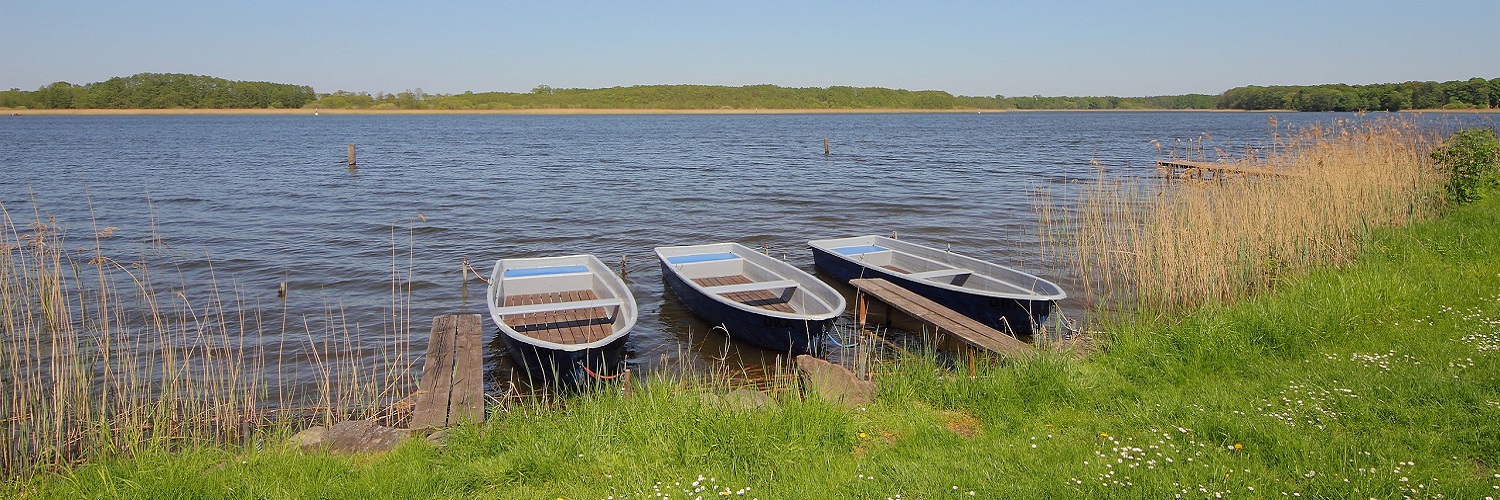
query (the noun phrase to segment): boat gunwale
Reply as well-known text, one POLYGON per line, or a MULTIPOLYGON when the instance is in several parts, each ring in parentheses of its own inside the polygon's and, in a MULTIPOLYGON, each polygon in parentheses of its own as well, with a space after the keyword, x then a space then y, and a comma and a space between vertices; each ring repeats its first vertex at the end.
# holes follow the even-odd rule
POLYGON ((799 321, 823 321, 841 316, 847 308, 847 303, 838 291, 816 277, 786 262, 761 254, 742 244, 734 242, 658 247, 654 249, 659 261, 688 286, 700 294, 739 310, 762 316, 799 321), (802 287, 814 299, 828 307, 828 312, 818 314, 778 311, 748 304, 731 299, 716 291, 710 289, 683 275, 677 266, 697 264, 701 262, 671 263, 668 259, 679 255, 668 256, 663 251, 698 249, 711 251, 724 248, 746 262, 780 278, 772 281, 791 281, 802 287), (814 291, 812 287, 821 287, 836 303, 830 303, 814 291), (774 268, 781 267, 796 272, 790 276, 774 268))
POLYGON ((1044 278, 1000 264, 986 261, 966 255, 915 243, 875 235, 851 236, 807 241, 810 247, 826 254, 854 264, 879 275, 870 277, 895 278, 964 294, 994 298, 1035 301, 1057 301, 1067 298, 1067 293, 1061 287, 1044 278), (849 245, 875 246, 891 252, 948 266, 956 269, 961 268, 975 275, 983 276, 1020 290, 1021 286, 987 272, 987 269, 1001 269, 1049 286, 1059 291, 1055 294, 1041 293, 1021 293, 965 287, 914 275, 933 272, 900 273, 854 258, 869 252, 854 254, 845 254, 836 250, 849 245), (944 253, 967 265, 938 261, 914 252, 912 248, 944 253))

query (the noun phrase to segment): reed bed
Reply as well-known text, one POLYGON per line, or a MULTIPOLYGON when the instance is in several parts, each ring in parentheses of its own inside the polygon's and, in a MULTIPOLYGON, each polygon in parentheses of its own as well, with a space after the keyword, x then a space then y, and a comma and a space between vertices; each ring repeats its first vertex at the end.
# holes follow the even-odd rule
POLYGON ((1040 205, 1053 201, 1050 192, 1038 196, 1043 242, 1079 281, 1084 299, 1104 311, 1135 309, 1170 311, 1216 302, 1233 302, 1273 287, 1288 274, 1323 265, 1348 265, 1363 240, 1377 227, 1404 226, 1435 214, 1441 202, 1441 177, 1427 153, 1441 142, 1441 134, 1407 119, 1355 119, 1298 128, 1280 127, 1271 119, 1269 146, 1234 155, 1204 146, 1206 137, 1170 154, 1200 160, 1215 156, 1230 167, 1271 172, 1264 175, 1222 174, 1207 180, 1171 178, 1124 179, 1101 170, 1097 178, 1078 190, 1069 210, 1040 205))
POLYGON ((110 227, 89 229, 86 247, 76 248, 65 225, 33 208, 30 222, 19 222, 5 205, 0 206, 0 394, 0 477, 11 477, 75 463, 87 458, 200 443, 240 443, 270 425, 345 418, 398 418, 389 404, 411 390, 412 380, 407 342, 409 320, 402 298, 400 251, 393 250, 393 304, 390 326, 396 345, 363 346, 358 333, 332 305, 323 314, 295 320, 291 311, 279 311, 283 320, 267 320, 278 311, 263 311, 216 277, 196 288, 170 271, 180 260, 155 244, 127 262, 108 255, 106 242, 118 229, 110 227), (298 360, 294 369, 287 352, 304 353, 311 360, 298 360))

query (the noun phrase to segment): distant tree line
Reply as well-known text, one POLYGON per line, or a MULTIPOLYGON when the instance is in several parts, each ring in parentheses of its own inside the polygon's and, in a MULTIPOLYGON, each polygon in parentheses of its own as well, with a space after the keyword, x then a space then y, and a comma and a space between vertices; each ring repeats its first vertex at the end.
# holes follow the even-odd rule
POLYGON ((277 83, 233 81, 198 75, 145 73, 82 85, 58 82, 30 92, 17 89, 0 92, 0 108, 25 109, 299 108, 437 110, 611 109, 907 109, 936 110, 965 109, 1055 109, 1059 110, 1110 109, 1213 109, 1327 111, 1487 108, 1500 108, 1500 79, 1363 85, 1263 86, 1236 87, 1216 96, 1204 94, 1140 97, 955 96, 947 92, 844 86, 795 88, 772 85, 728 86, 684 85, 652 85, 590 89, 562 89, 541 85, 528 92, 495 92, 451 94, 427 94, 419 88, 392 94, 342 91, 318 95, 311 87, 277 83))
POLYGON ((1214 108, 1217 96, 1203 94, 1144 97, 983 97, 955 96, 946 92, 836 86, 824 88, 791 88, 772 85, 756 85, 740 87, 690 85, 659 85, 589 89, 560 89, 542 85, 527 93, 488 92, 445 95, 426 94, 419 89, 393 94, 380 93, 374 94, 341 91, 323 95, 312 105, 324 108, 487 110, 502 109, 890 109, 1208 109, 1214 108))
POLYGON ((78 85, 62 82, 57 82, 34 91, 23 91, 16 89, 0 92, 0 107, 38 109, 111 109, 242 108, 300 108, 317 99, 317 95, 311 87, 279 83, 235 81, 199 75, 142 73, 126 77, 117 77, 101 82, 78 85))
POLYGON ((1186 94, 1184 95, 1137 97, 1095 97, 1091 96, 1081 97, 1055 96, 1057 97, 1031 96, 980 98, 962 97, 957 99, 977 108, 1015 109, 1034 110, 1042 109, 1063 110, 1115 109, 1214 109, 1217 97, 1205 94, 1186 94))
POLYGON ((956 98, 945 91, 916 91, 835 86, 826 88, 791 88, 772 85, 757 85, 738 87, 693 85, 653 85, 591 89, 562 89, 541 85, 526 93, 495 92, 427 95, 419 89, 393 94, 378 93, 374 95, 341 91, 321 96, 313 105, 324 108, 493 110, 516 109, 863 109, 951 109, 957 106, 956 98))
POLYGON ((1220 95, 1217 104, 1218 108, 1247 110, 1288 109, 1302 111, 1352 111, 1375 110, 1398 111, 1409 109, 1455 109, 1500 108, 1500 78, 1488 80, 1476 78, 1443 82, 1411 82, 1364 85, 1333 84, 1306 86, 1250 86, 1233 88, 1220 95))

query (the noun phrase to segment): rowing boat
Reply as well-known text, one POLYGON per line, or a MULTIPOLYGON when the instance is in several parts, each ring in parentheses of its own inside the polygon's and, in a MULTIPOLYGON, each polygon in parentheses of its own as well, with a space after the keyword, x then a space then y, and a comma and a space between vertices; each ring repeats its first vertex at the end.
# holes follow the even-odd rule
POLYGON ((810 274, 788 263, 758 252, 738 243, 718 243, 702 245, 661 247, 655 249, 664 278, 673 292, 694 314, 708 323, 723 327, 730 336, 767 349, 796 354, 818 352, 824 335, 831 329, 834 321, 845 310, 845 300, 836 290, 810 274))
POLYGON ((572 384, 587 381, 589 376, 606 377, 620 368, 624 344, 637 318, 637 304, 623 281, 593 254, 555 257, 499 259, 493 269, 487 295, 490 315, 505 337, 509 352, 534 380, 572 384))
POLYGON ((882 278, 993 328, 1016 336, 1031 335, 1038 325, 1044 324, 1056 302, 1066 297, 1066 293, 1054 283, 1018 270, 944 250, 880 236, 853 237, 810 241, 816 268, 843 282, 858 278, 882 278))

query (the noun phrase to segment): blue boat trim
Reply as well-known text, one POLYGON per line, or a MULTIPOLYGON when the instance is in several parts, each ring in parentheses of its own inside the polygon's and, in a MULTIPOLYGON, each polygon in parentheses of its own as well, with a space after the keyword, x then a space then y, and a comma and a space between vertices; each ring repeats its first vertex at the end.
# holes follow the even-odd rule
POLYGON ((836 248, 832 249, 833 251, 843 255, 858 255, 867 253, 871 253, 888 250, 887 248, 874 245, 866 245, 862 246, 855 246, 836 248))
POLYGON ((504 271, 504 277, 520 277, 550 275, 558 274, 581 273, 589 272, 589 267, 582 265, 575 265, 573 266, 556 266, 532 268, 511 269, 504 271))
POLYGON ((736 254, 727 252, 723 253, 695 254, 668 257, 666 260, 672 264, 685 264, 689 263, 727 260, 739 258, 736 254))

